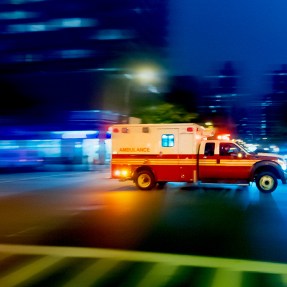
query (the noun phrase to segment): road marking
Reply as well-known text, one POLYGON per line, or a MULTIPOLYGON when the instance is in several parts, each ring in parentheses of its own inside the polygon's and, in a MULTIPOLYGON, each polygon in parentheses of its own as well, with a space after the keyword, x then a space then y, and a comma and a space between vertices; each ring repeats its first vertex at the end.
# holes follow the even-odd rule
POLYGON ((75 277, 73 277, 71 281, 67 282, 63 287, 85 286, 91 286, 94 284, 103 277, 118 267, 121 263, 120 261, 116 261, 108 259, 100 259, 94 263, 91 264, 85 269, 75 277))
POLYGON ((118 286, 117 276, 124 276, 125 283, 131 283, 126 286, 137 286, 141 287, 150 286, 168 286, 176 281, 184 283, 184 280, 194 280, 198 287, 204 280, 209 282, 209 286, 216 287, 227 286, 236 287, 253 286, 255 276, 263 274, 269 282, 286 283, 287 264, 234 259, 219 258, 200 256, 131 251, 95 248, 43 246, 0 244, 0 259, 10 256, 16 262, 16 266, 9 267, 0 274, 0 286, 11 287, 22 285, 39 284, 36 286, 46 286, 47 280, 60 280, 60 285, 55 282, 55 286, 90 286, 109 281, 113 277, 114 286, 118 286), (58 278, 59 271, 63 274, 63 278, 58 278), (191 273, 193 269, 199 277, 191 273), (244 273, 247 273, 253 277, 246 277, 244 273))
POLYGON ((16 268, 16 269, 5 276, 5 275, 1 278, 0 279, 0 286, 11 287, 18 286, 18 284, 22 283, 28 280, 33 277, 41 275, 46 274, 53 271, 56 267, 56 264, 65 259, 61 257, 46 256, 44 257, 38 258, 30 263, 25 265, 21 268, 16 268))
POLYGON ((161 263, 165 264, 189 266, 195 266, 207 268, 223 268, 228 270, 244 272, 254 272, 278 274, 287 274, 287 264, 282 263, 266 262, 238 259, 219 258, 202 256, 184 255, 162 253, 131 251, 98 248, 72 247, 39 246, 35 245, 24 245, 4 244, 0 244, 0 252, 3 253, 19 254, 42 255, 64 257, 93 258, 109 258, 117 260, 161 263))
POLYGON ((138 285, 137 283, 137 287, 142 287, 151 286, 155 287, 160 286, 165 286, 170 280, 177 271, 179 267, 177 266, 166 264, 160 263, 156 263, 152 268, 144 277, 138 285))

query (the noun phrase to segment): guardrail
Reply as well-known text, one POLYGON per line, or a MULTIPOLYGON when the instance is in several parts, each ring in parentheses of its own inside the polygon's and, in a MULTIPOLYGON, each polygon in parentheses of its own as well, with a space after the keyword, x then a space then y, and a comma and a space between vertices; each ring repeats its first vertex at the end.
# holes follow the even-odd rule
POLYGON ((57 247, 47 246, 18 245, 0 244, 0 287, 25 286, 81 287, 90 286, 133 286, 141 287, 172 286, 221 287, 225 286, 232 287, 287 286, 287 264, 208 257, 170 254, 91 248, 57 247))

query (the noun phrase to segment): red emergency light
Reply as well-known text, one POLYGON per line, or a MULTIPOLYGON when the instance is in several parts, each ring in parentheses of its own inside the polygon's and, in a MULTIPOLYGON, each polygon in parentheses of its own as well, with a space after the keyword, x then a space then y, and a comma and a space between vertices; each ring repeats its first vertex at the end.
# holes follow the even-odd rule
POLYGON ((230 140, 230 134, 220 134, 222 135, 218 135, 217 138, 219 140, 230 140))
POLYGON ((187 132, 193 132, 193 127, 187 127, 187 132))
POLYGON ((118 133, 119 131, 119 129, 117 128, 113 128, 113 133, 118 133))

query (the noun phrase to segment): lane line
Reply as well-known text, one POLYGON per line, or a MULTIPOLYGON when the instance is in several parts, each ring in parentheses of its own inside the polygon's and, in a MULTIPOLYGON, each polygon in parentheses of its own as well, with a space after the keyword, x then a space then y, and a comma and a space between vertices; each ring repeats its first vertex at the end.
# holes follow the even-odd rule
POLYGON ((146 262, 170 264, 171 265, 194 266, 208 268, 223 268, 228 270, 244 272, 254 272, 278 274, 287 274, 287 264, 282 263, 266 262, 249 260, 237 259, 219 258, 203 256, 184 255, 160 253, 133 251, 120 250, 96 248, 74 247, 42 246, 30 245, 0 244, 0 252, 5 253, 18 254, 41 255, 84 258, 109 258, 114 260, 131 261, 146 262))

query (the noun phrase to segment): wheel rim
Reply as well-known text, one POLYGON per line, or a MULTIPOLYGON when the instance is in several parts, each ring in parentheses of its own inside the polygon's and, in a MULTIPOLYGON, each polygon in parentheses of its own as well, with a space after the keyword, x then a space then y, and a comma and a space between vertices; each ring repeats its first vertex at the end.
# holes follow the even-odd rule
POLYGON ((138 183, 140 187, 145 188, 149 187, 151 183, 151 179, 149 175, 147 174, 142 174, 140 175, 139 175, 138 179, 138 183))
POLYGON ((267 175, 263 176, 260 180, 260 185, 262 189, 266 190, 270 190, 274 187, 274 183, 275 183, 273 178, 271 176, 267 175))

